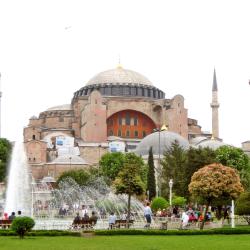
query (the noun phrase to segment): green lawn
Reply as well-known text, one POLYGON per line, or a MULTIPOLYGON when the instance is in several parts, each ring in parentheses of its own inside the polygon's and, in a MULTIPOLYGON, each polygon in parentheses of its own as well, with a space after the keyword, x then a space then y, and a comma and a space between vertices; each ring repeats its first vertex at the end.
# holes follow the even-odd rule
POLYGON ((213 235, 209 236, 206 235, 202 236, 96 236, 88 238, 72 237, 28 237, 22 240, 16 237, 0 237, 0 250, 52 250, 62 250, 60 249, 69 250, 76 250, 80 249, 85 250, 134 250, 176 250, 182 249, 203 250, 235 250, 250 249, 250 235, 213 235))

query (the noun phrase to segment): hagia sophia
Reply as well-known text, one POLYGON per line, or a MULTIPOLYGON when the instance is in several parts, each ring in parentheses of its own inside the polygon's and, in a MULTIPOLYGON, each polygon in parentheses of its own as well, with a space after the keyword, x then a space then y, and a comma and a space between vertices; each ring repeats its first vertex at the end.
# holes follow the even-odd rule
MULTIPOLYGON (((99 73, 88 81, 85 85, 74 93, 70 103, 52 107, 40 113, 38 117, 34 116, 30 118, 28 126, 24 128, 24 142, 26 149, 28 162, 31 167, 33 177, 38 180, 48 176, 56 179, 63 171, 97 165, 102 155, 107 152, 122 151, 133 151, 146 159, 150 145, 152 146, 155 157, 161 157, 165 149, 170 146, 173 141, 177 140, 181 146, 187 149, 190 145, 216 148, 225 144, 219 137, 219 124, 218 111, 219 107, 216 74, 214 70, 212 90, 212 133, 203 132, 197 120, 189 117, 184 102, 184 97, 178 94, 171 98, 165 96, 164 92, 156 87, 153 83, 144 76, 134 71, 125 69, 120 65, 116 68, 99 73)), ((245 148, 249 150, 249 142, 245 142, 245 148)))

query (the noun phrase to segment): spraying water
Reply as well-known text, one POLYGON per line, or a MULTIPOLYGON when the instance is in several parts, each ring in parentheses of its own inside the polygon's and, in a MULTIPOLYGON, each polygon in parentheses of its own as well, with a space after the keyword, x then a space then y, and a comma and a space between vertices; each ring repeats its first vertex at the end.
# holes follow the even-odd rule
POLYGON ((10 166, 8 176, 7 194, 6 195, 5 210, 9 215, 13 212, 21 211, 23 215, 29 216, 31 212, 31 200, 30 202, 31 197, 30 184, 29 169, 25 152, 23 142, 15 142, 15 144, 12 153, 10 166))

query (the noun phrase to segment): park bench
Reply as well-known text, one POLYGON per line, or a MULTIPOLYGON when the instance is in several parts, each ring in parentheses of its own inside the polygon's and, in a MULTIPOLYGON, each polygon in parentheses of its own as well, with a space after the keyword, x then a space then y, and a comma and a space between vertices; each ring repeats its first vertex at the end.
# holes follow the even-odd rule
POLYGON ((129 222, 126 221, 128 220, 118 219, 117 219, 115 223, 114 228, 123 228, 121 227, 125 228, 129 228, 132 224, 133 225, 134 220, 129 220, 129 222))
POLYGON ((90 220, 82 220, 81 218, 81 220, 77 222, 73 222, 71 226, 72 229, 82 229, 86 230, 93 229, 93 228, 96 223, 96 221, 90 220))
POLYGON ((2 229, 6 229, 10 228, 12 221, 13 220, 0 220, 0 228, 2 229))

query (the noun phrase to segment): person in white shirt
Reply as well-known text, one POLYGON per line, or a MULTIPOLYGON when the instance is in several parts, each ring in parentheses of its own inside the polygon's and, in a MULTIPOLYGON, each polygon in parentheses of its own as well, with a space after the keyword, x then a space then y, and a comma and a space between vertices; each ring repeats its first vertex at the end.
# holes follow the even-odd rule
POLYGON ((109 228, 112 229, 113 229, 114 226, 116 222, 116 216, 112 211, 109 217, 109 228))
POLYGON ((86 207, 84 206, 86 205, 82 205, 82 212, 81 210, 82 214, 82 217, 86 217, 87 214, 88 216, 88 211, 86 207))
POLYGON ((144 215, 146 219, 147 224, 145 226, 146 228, 150 227, 151 222, 152 218, 152 211, 149 205, 151 204, 148 202, 147 202, 144 208, 144 215))
POLYGON ((189 219, 189 216, 185 213, 187 212, 183 212, 182 215, 181 219, 182 221, 182 229, 185 229, 187 227, 189 219))

